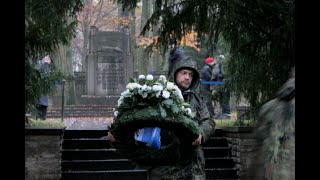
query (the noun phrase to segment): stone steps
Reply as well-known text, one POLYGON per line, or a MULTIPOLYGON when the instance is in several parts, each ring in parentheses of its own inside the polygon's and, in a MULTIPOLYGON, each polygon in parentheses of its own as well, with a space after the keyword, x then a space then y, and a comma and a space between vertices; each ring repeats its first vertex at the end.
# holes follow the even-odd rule
MULTIPOLYGON (((112 117, 113 115, 113 110, 115 107, 116 106, 108 105, 68 105, 64 107, 64 117, 69 117, 67 118, 75 117, 73 118, 89 117, 93 117, 91 118, 98 117, 112 117)), ((54 107, 52 107, 48 109, 47 114, 47 118, 60 118, 61 116, 62 110, 60 106, 60 108, 54 107)))
MULTIPOLYGON (((124 158, 117 150, 111 147, 111 143, 104 138, 107 134, 107 130, 65 130, 62 146, 62 161, 61 165, 62 169, 61 180, 68 180, 75 179, 79 180, 86 179, 94 180, 103 179, 110 179, 123 180, 127 179, 140 180, 147 180, 149 176, 147 169, 136 169, 132 162, 128 159, 124 158)), ((233 161, 230 157, 230 149, 225 138, 223 138, 223 133, 221 129, 217 129, 215 135, 209 139, 203 147, 206 160, 206 169, 207 179, 238 179, 237 172, 233 161)))
POLYGON ((65 130, 62 146, 62 157, 61 167, 62 171, 61 176, 61 180, 74 180, 72 179, 81 180, 97 180, 108 179, 125 180, 129 179, 138 180, 148 179, 148 171, 144 169, 136 169, 132 162, 128 159, 123 158, 123 157, 117 150, 112 148, 110 142, 103 138, 107 135, 108 130, 65 130))
POLYGON ((148 179, 148 171, 146 170, 111 170, 109 171, 83 171, 67 172, 63 172, 62 175, 61 180, 130 180, 139 180, 148 179))

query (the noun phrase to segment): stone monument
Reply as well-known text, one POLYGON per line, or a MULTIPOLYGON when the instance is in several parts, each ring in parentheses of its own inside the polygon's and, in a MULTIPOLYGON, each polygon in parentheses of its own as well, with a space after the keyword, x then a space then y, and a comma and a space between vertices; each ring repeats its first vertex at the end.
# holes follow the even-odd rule
POLYGON ((125 89, 128 82, 129 78, 133 77, 133 57, 130 53, 129 44, 129 34, 124 32, 111 32, 99 31, 95 26, 91 27, 89 49, 88 59, 87 66, 87 92, 89 96, 99 96, 108 97, 119 96, 125 89))

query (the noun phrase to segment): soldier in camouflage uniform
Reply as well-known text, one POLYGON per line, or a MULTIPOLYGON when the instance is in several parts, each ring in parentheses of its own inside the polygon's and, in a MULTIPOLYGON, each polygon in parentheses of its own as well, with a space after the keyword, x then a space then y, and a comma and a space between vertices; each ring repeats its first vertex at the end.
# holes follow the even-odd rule
POLYGON ((181 89, 184 98, 186 102, 190 103, 191 108, 193 112, 196 112, 196 119, 199 124, 201 129, 201 133, 198 137, 192 144, 195 148, 190 157, 190 159, 185 159, 174 165, 168 165, 152 167, 150 170, 151 176, 151 180, 175 179, 194 180, 206 180, 205 169, 205 160, 203 151, 201 145, 205 143, 214 132, 215 124, 209 113, 205 102, 202 96, 197 92, 195 90, 199 84, 200 80, 199 72, 197 70, 197 65, 195 60, 191 57, 187 57, 182 60, 177 62, 174 68, 171 79, 174 79, 175 84, 181 89))
POLYGON ((256 134, 258 139, 258 143, 257 160, 256 177, 253 179, 260 180, 295 180, 295 73, 293 68, 290 79, 280 88, 276 98, 265 104, 260 111, 256 134))

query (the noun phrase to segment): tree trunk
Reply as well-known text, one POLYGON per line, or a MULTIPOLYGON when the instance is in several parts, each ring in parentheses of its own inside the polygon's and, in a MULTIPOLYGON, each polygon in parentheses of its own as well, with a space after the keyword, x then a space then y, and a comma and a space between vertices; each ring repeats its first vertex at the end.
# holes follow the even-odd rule
MULTIPOLYGON (((137 70, 137 66, 138 67, 136 63, 137 59, 137 50, 136 46, 137 44, 136 40, 137 42, 136 33, 136 24, 135 9, 133 9, 129 12, 129 16, 132 17, 131 22, 129 26, 130 28, 131 26, 130 33, 130 50, 128 50, 132 53, 133 57, 134 72, 138 71, 137 70)), ((137 74, 133 74, 136 76, 137 76, 137 74)))
POLYGON ((63 74, 64 74, 66 79, 65 90, 64 94, 65 96, 65 104, 70 105, 76 104, 76 100, 75 83, 75 78, 73 68, 72 48, 70 46, 66 46, 60 45, 57 52, 57 56, 59 60, 61 66, 61 70, 63 74))
POLYGON ((82 72, 86 72, 87 70, 87 63, 86 61, 88 52, 89 36, 89 23, 86 21, 84 21, 83 24, 83 40, 84 38, 83 44, 81 58, 82 68, 82 72))
MULTIPOLYGON (((142 47, 141 46, 138 50, 138 54, 137 52, 139 58, 138 60, 139 74, 146 74, 148 73, 149 59, 149 55, 146 53, 144 48, 142 47)), ((143 0, 142 7, 142 12, 141 21, 140 32, 141 32, 148 19, 151 17, 153 9, 152 7, 153 1, 147 0, 143 0)), ((150 38, 150 32, 149 34, 148 32, 144 35, 148 38, 150 38)))

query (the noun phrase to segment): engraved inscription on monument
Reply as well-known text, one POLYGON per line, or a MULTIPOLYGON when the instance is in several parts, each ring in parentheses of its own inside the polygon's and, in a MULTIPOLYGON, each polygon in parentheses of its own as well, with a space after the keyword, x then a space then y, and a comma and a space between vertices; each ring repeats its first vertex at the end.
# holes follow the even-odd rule
POLYGON ((87 68, 87 89, 88 95, 101 96, 119 96, 126 88, 129 78, 133 77, 133 56, 129 52, 129 44, 130 42, 128 34, 121 32, 112 32, 100 31, 96 28, 93 28, 90 32, 90 38, 88 59, 87 68))
POLYGON ((123 62, 122 53, 101 53, 103 54, 99 54, 96 69, 96 80, 97 90, 99 94, 110 95, 117 95, 121 93, 123 89, 123 87, 125 83, 125 77, 124 66, 123 62))

